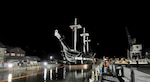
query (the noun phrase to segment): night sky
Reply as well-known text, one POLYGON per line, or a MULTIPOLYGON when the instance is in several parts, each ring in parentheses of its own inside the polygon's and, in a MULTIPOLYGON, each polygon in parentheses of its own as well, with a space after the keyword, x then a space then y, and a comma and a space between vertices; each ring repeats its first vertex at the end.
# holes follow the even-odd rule
MULTIPOLYGON (((6 6, 2 8, 0 18, 1 22, 0 27, 1 27, 0 36, 0 42, 1 42, 5 45, 15 47, 20 47, 24 50, 25 50, 27 55, 35 55, 41 57, 41 58, 60 52, 60 45, 58 40, 54 35, 54 29, 58 29, 60 33, 64 35, 66 43, 71 47, 72 47, 72 32, 69 26, 73 24, 75 16, 78 20, 78 23, 84 27, 86 28, 86 32, 89 32, 91 41, 90 43, 91 49, 93 52, 97 53, 96 57, 99 57, 104 55, 111 56, 126 56, 126 51, 128 47, 128 41, 127 39, 125 27, 127 26, 128 30, 132 37, 137 39, 137 43, 142 43, 144 49, 150 48, 149 32, 150 22, 150 14, 147 6, 141 6, 138 4, 132 7, 128 5, 104 5, 104 6, 96 4, 97 5, 91 6, 90 4, 82 5, 76 5, 75 4, 73 8, 72 5, 66 5, 64 8, 63 4, 58 7, 55 7, 59 5, 57 5, 49 6, 48 4, 44 6, 38 5, 28 5, 6 6), (78 6, 77 9, 75 6, 78 6)), ((80 28, 79 32, 82 31, 80 28)))

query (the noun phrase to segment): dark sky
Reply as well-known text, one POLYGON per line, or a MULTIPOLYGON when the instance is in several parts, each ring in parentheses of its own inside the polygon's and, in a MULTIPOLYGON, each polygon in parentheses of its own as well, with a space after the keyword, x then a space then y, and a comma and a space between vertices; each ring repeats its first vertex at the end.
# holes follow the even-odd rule
POLYGON ((127 4, 123 5, 109 4, 102 5, 102 3, 100 4, 83 4, 78 5, 74 4, 72 5, 60 4, 54 5, 48 4, 44 5, 44 6, 39 4, 33 5, 21 5, 23 4, 17 5, 13 5, 9 6, 5 5, 1 10, 1 13, 0 18, 1 22, 0 27, 1 27, 0 36, 0 42, 1 42, 5 45, 16 47, 20 47, 26 51, 27 55, 36 55, 40 57, 45 57, 49 55, 60 51, 60 46, 59 42, 54 35, 54 30, 57 29, 65 36, 65 40, 68 45, 72 46, 71 38, 72 36, 71 30, 69 27, 69 25, 73 24, 75 16, 77 19, 78 17, 78 23, 85 27, 87 32, 89 32, 90 36, 91 42, 90 44, 93 51, 97 53, 97 57, 104 55, 113 56, 125 56, 126 54, 126 50, 128 46, 128 43, 125 28, 127 26, 132 37, 137 39, 137 43, 142 43, 144 48, 150 48, 149 31, 150 23, 150 19, 149 15, 150 15, 148 7, 146 5, 144 6, 139 3, 135 5, 127 4))

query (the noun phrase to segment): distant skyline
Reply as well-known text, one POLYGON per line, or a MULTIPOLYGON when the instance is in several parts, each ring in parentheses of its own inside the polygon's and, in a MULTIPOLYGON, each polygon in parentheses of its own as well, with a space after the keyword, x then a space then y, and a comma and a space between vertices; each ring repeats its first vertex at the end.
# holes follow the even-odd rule
POLYGON ((42 9, 34 8, 36 9, 23 8, 20 10, 19 8, 13 9, 14 8, 9 8, 3 11, 1 15, 1 19, 0 20, 2 21, 0 26, 2 30, 1 29, 0 36, 0 42, 1 42, 5 45, 24 48, 23 49, 27 52, 27 55, 36 55, 40 57, 46 56, 50 54, 59 52, 60 50, 60 46, 59 42, 54 35, 54 30, 57 29, 65 36, 65 40, 68 45, 72 47, 72 35, 71 30, 68 26, 74 23, 74 20, 75 16, 78 20, 78 23, 85 27, 87 32, 89 32, 91 41, 90 45, 91 45, 93 51, 98 54, 95 56, 99 57, 103 55, 112 56, 126 56, 126 51, 128 47, 128 43, 125 28, 127 26, 132 37, 137 39, 137 43, 141 43, 143 44, 143 48, 150 48, 149 31, 150 24, 149 23, 149 15, 150 13, 143 7, 122 8, 122 9, 115 7, 102 8, 100 7, 85 7, 83 8, 79 8, 67 9, 63 11, 59 8, 53 9, 42 9))

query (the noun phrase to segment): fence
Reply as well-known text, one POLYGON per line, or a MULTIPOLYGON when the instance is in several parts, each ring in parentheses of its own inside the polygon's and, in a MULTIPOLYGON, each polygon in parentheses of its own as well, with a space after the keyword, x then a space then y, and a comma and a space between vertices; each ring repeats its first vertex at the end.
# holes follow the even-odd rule
POLYGON ((137 69, 132 67, 130 68, 129 68, 124 65, 110 65, 110 69, 112 70, 113 74, 117 75, 115 76, 120 76, 127 79, 131 82, 150 82, 150 74, 145 73, 137 70, 137 69))
POLYGON ((138 69, 124 67, 123 68, 124 72, 123 70, 124 74, 124 78, 125 77, 131 81, 132 82, 150 82, 150 74, 146 74, 146 73, 136 70, 138 69))

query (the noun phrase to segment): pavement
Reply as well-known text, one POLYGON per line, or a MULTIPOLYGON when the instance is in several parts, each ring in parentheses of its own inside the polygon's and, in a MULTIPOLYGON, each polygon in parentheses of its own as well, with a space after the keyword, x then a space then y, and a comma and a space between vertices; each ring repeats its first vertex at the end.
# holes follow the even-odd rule
POLYGON ((13 68, 0 67, 0 72, 5 72, 12 71, 25 70, 31 70, 40 69, 42 67, 38 66, 30 66, 26 67, 11 67, 13 68))
POLYGON ((102 77, 102 81, 100 82, 121 82, 119 77, 114 76, 111 74, 103 74, 102 77))
POLYGON ((8 71, 8 68, 0 67, 0 72, 8 71))

